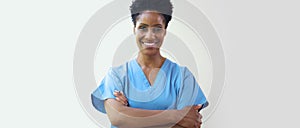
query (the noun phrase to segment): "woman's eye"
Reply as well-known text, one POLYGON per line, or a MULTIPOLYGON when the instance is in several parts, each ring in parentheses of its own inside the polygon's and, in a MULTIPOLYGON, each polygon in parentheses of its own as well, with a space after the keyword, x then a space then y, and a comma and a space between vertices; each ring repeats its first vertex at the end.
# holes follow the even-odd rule
POLYGON ((154 29, 153 27, 153 32, 158 33, 162 31, 162 28, 160 27, 155 27, 154 29))
POLYGON ((138 28, 141 29, 145 29, 147 27, 143 26, 139 26, 138 28))
POLYGON ((147 28, 143 26, 142 26, 138 28, 139 30, 143 31, 147 31, 147 28))

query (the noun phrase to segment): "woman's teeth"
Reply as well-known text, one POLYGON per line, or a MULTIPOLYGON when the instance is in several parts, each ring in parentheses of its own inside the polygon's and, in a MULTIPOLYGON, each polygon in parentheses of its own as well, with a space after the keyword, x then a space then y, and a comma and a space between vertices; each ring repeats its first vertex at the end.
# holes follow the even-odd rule
POLYGON ((148 46, 152 46, 156 44, 154 43, 143 43, 148 46))

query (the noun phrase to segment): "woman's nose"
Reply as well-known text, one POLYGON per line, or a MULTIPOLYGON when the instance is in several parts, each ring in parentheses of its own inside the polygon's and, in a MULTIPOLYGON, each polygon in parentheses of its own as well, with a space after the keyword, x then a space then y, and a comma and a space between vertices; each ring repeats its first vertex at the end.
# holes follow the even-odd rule
POLYGON ((147 31, 145 34, 145 38, 149 40, 154 39, 155 39, 155 33, 152 31, 147 31))

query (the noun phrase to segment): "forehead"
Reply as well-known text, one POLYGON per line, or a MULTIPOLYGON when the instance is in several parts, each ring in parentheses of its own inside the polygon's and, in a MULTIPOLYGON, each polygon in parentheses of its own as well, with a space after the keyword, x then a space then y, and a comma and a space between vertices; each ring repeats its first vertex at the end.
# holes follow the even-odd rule
POLYGON ((137 24, 141 24, 142 22, 142 24, 153 25, 159 24, 164 25, 164 18, 160 13, 153 11, 145 11, 141 13, 140 13, 136 20, 137 24))

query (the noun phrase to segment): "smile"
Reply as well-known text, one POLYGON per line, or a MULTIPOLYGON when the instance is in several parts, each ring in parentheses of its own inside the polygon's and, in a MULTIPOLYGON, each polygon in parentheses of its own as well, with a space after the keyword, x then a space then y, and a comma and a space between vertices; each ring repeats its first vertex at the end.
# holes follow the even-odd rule
POLYGON ((143 42, 144 45, 149 46, 153 46, 157 43, 145 43, 143 42))
POLYGON ((146 48, 158 48, 159 47, 157 42, 142 42, 142 45, 146 48))

